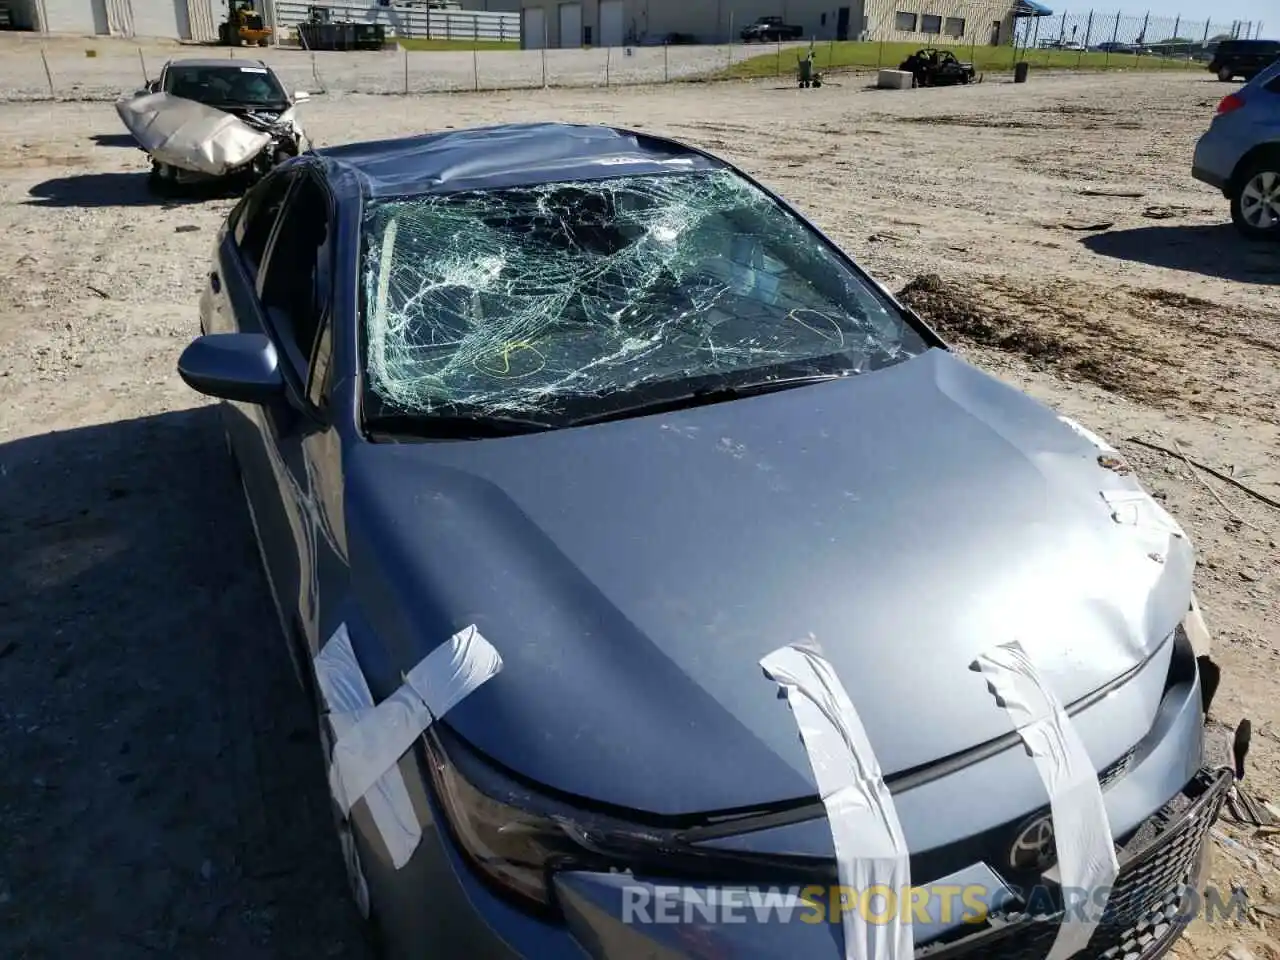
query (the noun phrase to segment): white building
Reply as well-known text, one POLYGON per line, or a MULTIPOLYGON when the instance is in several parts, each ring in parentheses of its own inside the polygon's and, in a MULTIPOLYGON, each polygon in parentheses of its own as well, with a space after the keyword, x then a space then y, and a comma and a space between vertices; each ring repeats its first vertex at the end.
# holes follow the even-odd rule
MULTIPOLYGON (((228 0, 8 0, 16 27, 59 34, 160 38, 200 41, 217 40, 217 28, 228 16, 228 0)), ((288 4, 297 20, 305 17, 304 7, 311 5, 328 6, 341 16, 385 22, 385 16, 377 15, 377 0, 353 0, 345 4, 338 0, 300 0, 288 4)), ((514 12, 519 10, 521 0, 454 0, 449 5, 457 9, 472 11, 514 12)), ((257 8, 262 10, 268 24, 275 22, 274 0, 257 0, 257 8)), ((429 6, 429 0, 420 0, 422 8, 429 6)))
POLYGON ((8 0, 17 27, 58 34, 181 39, 211 42, 217 38, 217 24, 225 20, 228 10, 227 0, 8 0))
POLYGON ((522 0, 522 44, 525 48, 591 46, 656 43, 677 34, 701 43, 737 42, 742 28, 762 16, 781 16, 784 23, 801 26, 804 39, 835 40, 878 40, 960 45, 1002 43, 1010 41, 1016 12, 1026 15, 1024 8, 1045 9, 1030 0, 522 0))

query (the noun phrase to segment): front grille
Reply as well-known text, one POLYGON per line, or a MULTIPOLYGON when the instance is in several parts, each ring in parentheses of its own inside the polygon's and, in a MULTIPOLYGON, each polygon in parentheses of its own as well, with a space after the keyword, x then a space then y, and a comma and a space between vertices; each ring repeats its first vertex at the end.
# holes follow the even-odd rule
MULTIPOLYGON (((1201 771, 1184 792, 1151 817, 1138 834, 1152 838, 1138 849, 1128 849, 1119 854, 1120 869, 1105 912, 1080 960, 1145 960, 1179 933, 1188 916, 1183 916, 1185 899, 1194 891, 1195 873, 1209 829, 1216 820, 1232 780, 1230 769, 1201 771)), ((1021 915, 995 916, 990 927, 947 945, 927 946, 916 951, 916 957, 940 960, 974 956, 1002 960, 1042 960, 1048 955, 1062 918, 1061 912, 1050 918, 1034 918, 1021 915)))
POLYGON ((1134 745, 1119 758, 1101 771, 1098 776, 1100 786, 1104 791, 1111 785, 1123 777, 1132 765, 1138 751, 1138 745, 1134 745))

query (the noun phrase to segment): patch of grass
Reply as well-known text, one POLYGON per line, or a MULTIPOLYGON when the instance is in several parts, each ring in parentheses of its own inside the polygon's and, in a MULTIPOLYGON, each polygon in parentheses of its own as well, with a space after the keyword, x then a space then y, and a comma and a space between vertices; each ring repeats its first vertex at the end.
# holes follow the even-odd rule
POLYGON ((459 51, 518 50, 520 45, 518 40, 505 41, 489 40, 426 38, 398 38, 396 41, 400 47, 413 51, 459 51))
MULTIPOLYGON (((1146 55, 1032 49, 1015 51, 1012 46, 956 45, 947 47, 961 60, 972 62, 979 73, 1012 72, 1017 60, 1026 59, 1033 69, 1147 69, 1205 69, 1205 63, 1146 55)), ((894 68, 925 44, 915 42, 827 42, 814 44, 816 67, 823 71, 894 68)), ((808 46, 784 47, 780 52, 775 48, 743 45, 735 48, 744 57, 718 73, 719 78, 744 78, 793 75, 797 60, 807 51, 808 46), (762 50, 759 54, 747 56, 746 51, 762 50)))

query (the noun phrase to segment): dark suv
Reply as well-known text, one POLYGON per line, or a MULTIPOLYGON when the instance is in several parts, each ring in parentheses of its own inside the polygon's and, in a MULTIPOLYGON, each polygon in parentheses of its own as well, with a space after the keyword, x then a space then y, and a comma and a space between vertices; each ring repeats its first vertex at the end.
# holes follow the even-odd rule
POLYGON ((1230 40, 1219 43, 1208 69, 1217 75, 1218 79, 1228 83, 1238 77, 1248 81, 1280 57, 1280 41, 1270 40, 1230 40))

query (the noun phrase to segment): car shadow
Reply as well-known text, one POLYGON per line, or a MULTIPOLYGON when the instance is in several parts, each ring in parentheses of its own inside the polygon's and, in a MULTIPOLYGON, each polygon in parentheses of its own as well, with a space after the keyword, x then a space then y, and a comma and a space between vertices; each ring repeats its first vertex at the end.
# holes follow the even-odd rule
POLYGON ((215 181, 208 184, 184 185, 163 196, 152 192, 148 187, 148 173, 109 172, 84 174, 50 179, 30 187, 28 204, 36 206, 71 208, 127 207, 138 206, 173 206, 197 203, 238 195, 232 182, 215 181))
POLYGON ((0 747, 0 789, 6 824, 1 892, 10 903, 0 930, 0 956, 91 956, 108 960, 152 954, 190 957, 369 956, 356 910, 350 905, 311 711, 295 677, 269 596, 215 407, 206 407, 36 436, 0 444, 0 712, 6 732, 0 747))
POLYGON ((1246 283, 1275 284, 1280 277, 1280 245, 1250 242, 1243 239, 1230 224, 1153 226, 1105 232, 1084 237, 1080 242, 1095 253, 1103 256, 1246 283))
POLYGON ((127 134, 96 134, 89 137, 96 146, 125 148, 138 146, 137 140, 131 135, 127 134))
POLYGON ((49 207, 77 207, 82 208, 152 206, 167 204, 173 201, 153 194, 148 187, 146 173, 113 172, 84 174, 50 179, 34 185, 28 192, 30 205, 49 207))

